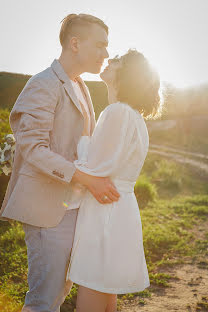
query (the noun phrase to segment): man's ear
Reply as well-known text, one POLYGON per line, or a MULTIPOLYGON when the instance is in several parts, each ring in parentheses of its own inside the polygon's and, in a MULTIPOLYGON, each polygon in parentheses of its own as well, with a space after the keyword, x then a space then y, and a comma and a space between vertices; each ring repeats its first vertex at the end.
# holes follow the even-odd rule
POLYGON ((78 51, 79 42, 77 41, 79 41, 77 37, 72 37, 70 40, 70 46, 73 52, 75 53, 79 52, 78 51))

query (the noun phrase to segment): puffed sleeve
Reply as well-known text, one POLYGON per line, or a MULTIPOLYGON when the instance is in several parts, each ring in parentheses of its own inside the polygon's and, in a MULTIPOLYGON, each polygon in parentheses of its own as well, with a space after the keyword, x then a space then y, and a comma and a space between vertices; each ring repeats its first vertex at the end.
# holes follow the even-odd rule
POLYGON ((101 113, 99 117, 95 128, 89 143, 88 146, 87 156, 85 160, 78 158, 74 163, 76 167, 81 171, 86 173, 90 175, 104 177, 113 175, 117 168, 121 166, 127 152, 129 143, 133 134, 134 128, 133 124, 131 122, 131 108, 127 107, 127 104, 119 103, 119 102, 110 105, 101 113))

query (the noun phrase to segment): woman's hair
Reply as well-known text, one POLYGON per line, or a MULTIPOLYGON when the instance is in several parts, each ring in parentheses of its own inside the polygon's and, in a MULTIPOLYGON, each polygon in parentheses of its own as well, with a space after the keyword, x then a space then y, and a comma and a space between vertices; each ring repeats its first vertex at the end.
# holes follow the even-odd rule
POLYGON ((117 91, 117 97, 118 101, 125 102, 133 108, 137 110, 145 117, 158 117, 161 113, 162 106, 161 99, 160 94, 159 96, 160 82, 159 76, 157 73, 152 67, 142 53, 135 50, 130 50, 120 58, 121 62, 121 67, 117 69, 115 83, 117 91))
POLYGON ((68 36, 76 36, 78 35, 83 37, 89 34, 89 28, 92 24, 96 24, 101 26, 107 33, 108 35, 108 26, 100 19, 92 15, 86 14, 69 14, 62 20, 62 24, 59 36, 60 42, 63 48, 67 42, 68 36))

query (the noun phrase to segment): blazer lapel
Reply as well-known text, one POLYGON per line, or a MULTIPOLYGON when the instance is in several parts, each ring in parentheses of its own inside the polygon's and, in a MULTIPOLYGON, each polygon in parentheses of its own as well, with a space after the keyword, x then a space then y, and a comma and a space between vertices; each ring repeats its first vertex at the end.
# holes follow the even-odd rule
POLYGON ((53 71, 55 72, 58 77, 63 83, 63 85, 67 93, 71 99, 72 101, 78 109, 82 115, 84 115, 83 114, 78 98, 77 100, 77 96, 75 94, 73 87, 69 78, 65 72, 63 68, 59 62, 59 61, 55 59, 51 65, 53 71))
POLYGON ((94 131, 96 121, 95 120, 95 114, 93 105, 90 94, 87 87, 85 83, 82 79, 81 77, 77 77, 77 81, 78 81, 85 95, 88 105, 90 113, 91 121, 90 133, 92 136, 93 129, 94 131))
POLYGON ((72 85, 70 81, 69 79, 69 81, 64 83, 63 85, 67 93, 70 97, 73 102, 81 113, 83 116, 83 113, 78 99, 75 93, 72 85))

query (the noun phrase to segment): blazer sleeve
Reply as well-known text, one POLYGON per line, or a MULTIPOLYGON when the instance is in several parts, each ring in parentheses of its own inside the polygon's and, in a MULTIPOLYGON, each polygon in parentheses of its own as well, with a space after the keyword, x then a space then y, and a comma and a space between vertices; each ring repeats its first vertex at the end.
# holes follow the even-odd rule
POLYGON ((58 181, 65 183, 69 183, 71 180, 76 168, 73 163, 69 161, 57 153, 53 152, 50 148, 50 133, 53 128, 54 117, 56 106, 58 102, 58 90, 57 85, 53 87, 49 87, 48 81, 43 79, 37 79, 28 83, 18 98, 10 115, 10 123, 13 131, 21 154, 24 160, 32 165, 42 173, 58 181))
POLYGON ((88 148, 86 160, 80 159, 74 161, 75 166, 81 171, 86 173, 90 175, 104 177, 113 175, 116 171, 122 164, 128 151, 128 147, 135 128, 132 122, 130 122, 131 118, 130 110, 126 106, 126 104, 119 103, 115 103, 108 106, 100 115, 93 133, 89 143, 88 148))

